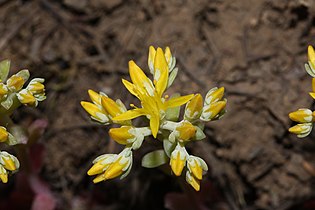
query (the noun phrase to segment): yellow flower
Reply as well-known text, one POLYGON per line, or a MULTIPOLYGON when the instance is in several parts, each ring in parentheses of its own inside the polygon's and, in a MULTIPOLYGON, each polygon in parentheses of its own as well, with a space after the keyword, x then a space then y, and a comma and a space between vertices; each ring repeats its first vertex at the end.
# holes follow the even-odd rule
POLYGON ((193 121, 199 118, 201 114, 203 106, 203 99, 201 95, 200 94, 196 94, 186 105, 185 112, 184 116, 186 117, 184 118, 190 121, 193 121))
POLYGON ((202 179, 203 171, 207 171, 208 170, 207 163, 206 165, 205 161, 198 157, 190 155, 188 159, 187 160, 187 167, 191 174, 199 180, 201 180, 202 179))
POLYGON ((170 162, 171 168, 173 172, 176 176, 180 176, 182 172, 186 162, 187 152, 185 148, 179 144, 178 143, 174 150, 171 154, 170 162))
POLYGON ((178 136, 177 136, 179 140, 183 141, 187 141, 195 136, 196 132, 196 130, 195 126, 194 126, 189 122, 185 122, 185 121, 181 123, 181 125, 176 128, 177 133, 178 131, 178 136))
POLYGON ((87 174, 90 176, 96 175, 104 172, 115 159, 116 159, 117 155, 115 154, 104 154, 106 155, 102 155, 96 158, 93 162, 94 165, 88 170, 87 174))
POLYGON ((299 109, 296 111, 292 112, 289 114, 289 118, 294 121, 300 123, 308 123, 313 121, 313 115, 314 115, 312 111, 308 109, 299 109))
POLYGON ((8 140, 9 134, 6 129, 5 127, 1 126, 0 127, 0 142, 4 142, 8 140))
POLYGON ((24 81, 23 77, 16 75, 12 75, 7 81, 7 86, 9 89, 13 91, 17 91, 21 90, 25 82, 25 79, 24 81))
POLYGON ((23 104, 32 106, 36 106, 38 105, 38 101, 36 99, 30 91, 26 89, 24 89, 20 91, 17 95, 19 101, 23 104))
POLYGON ((132 61, 129 62, 129 71, 132 83, 128 82, 129 81, 123 79, 123 83, 130 93, 137 97, 141 102, 141 108, 137 108, 128 111, 113 118, 114 121, 121 121, 133 119, 140 116, 146 116, 150 121, 150 126, 153 136, 156 137, 160 126, 160 121, 164 118, 166 109, 180 106, 186 103, 194 96, 193 94, 185 96, 175 98, 167 100, 162 97, 165 90, 166 90, 168 82, 169 69, 163 50, 160 48, 158 48, 155 54, 154 65, 154 81, 152 82, 136 64, 132 61))
POLYGON ((88 93, 93 103, 88 102, 84 101, 81 101, 81 106, 90 114, 92 119, 99 122, 104 124, 108 124, 109 121, 108 114, 101 104, 101 94, 105 97, 106 95, 102 93, 98 94, 92 90, 88 90, 88 93))
POLYGON ((290 128, 289 127, 289 132, 293 133, 297 135, 297 137, 301 138, 305 137, 310 134, 310 133, 312 129, 312 123, 301 123, 303 124, 298 124, 290 128))
POLYGON ((88 172, 88 175, 99 175, 92 182, 96 183, 121 176, 121 179, 128 175, 129 172, 132 165, 132 153, 131 148, 125 148, 120 154, 116 155, 105 155, 101 156, 93 161, 94 165, 92 167, 88 172))
MULTIPOLYGON (((169 47, 166 47, 165 50, 164 54, 167 64, 169 68, 169 72, 170 72, 175 69, 174 68, 176 64, 176 60, 174 56, 173 58, 171 51, 169 47)), ((150 73, 154 75, 155 71, 154 70, 155 63, 156 51, 154 47, 152 46, 150 46, 149 49, 148 64, 150 71, 150 73)))
POLYGON ((11 155, 8 153, 4 151, 0 152, 0 162, 2 166, 6 169, 10 171, 14 171, 18 169, 20 165, 18 160, 15 156, 11 155))
POLYGON ((45 88, 44 84, 43 84, 45 80, 41 78, 35 78, 31 80, 28 85, 26 89, 33 93, 34 94, 44 94, 45 92, 45 88))
POLYGON ((111 128, 109 131, 109 133, 110 137, 114 139, 117 143, 122 144, 124 145, 129 144, 135 141, 135 139, 136 139, 134 134, 132 134, 132 132, 134 128, 131 126, 123 126, 119 128, 111 128))

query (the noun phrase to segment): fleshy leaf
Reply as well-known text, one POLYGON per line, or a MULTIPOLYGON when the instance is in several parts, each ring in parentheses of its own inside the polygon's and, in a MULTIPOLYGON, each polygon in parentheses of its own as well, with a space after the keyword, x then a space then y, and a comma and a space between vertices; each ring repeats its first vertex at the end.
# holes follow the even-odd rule
MULTIPOLYGON (((167 120, 174 121, 178 121, 179 116, 180 112, 180 106, 177 107, 169 108, 166 110, 166 116, 165 116, 167 120)), ((180 97, 180 94, 178 93, 173 94, 170 98, 170 99, 180 97)))
POLYGON ((169 162, 169 158, 165 152, 163 151, 165 150, 157 150, 152 152, 151 152, 145 155, 142 159, 142 166, 148 168, 154 168, 160 166, 169 162))
POLYGON ((169 141, 170 140, 165 139, 164 141, 163 139, 163 145, 164 151, 168 157, 170 157, 172 152, 175 148, 176 144, 169 141))
POLYGON ((4 82, 7 78, 9 73, 10 67, 10 61, 8 60, 4 60, 0 62, 0 78, 1 82, 4 82))

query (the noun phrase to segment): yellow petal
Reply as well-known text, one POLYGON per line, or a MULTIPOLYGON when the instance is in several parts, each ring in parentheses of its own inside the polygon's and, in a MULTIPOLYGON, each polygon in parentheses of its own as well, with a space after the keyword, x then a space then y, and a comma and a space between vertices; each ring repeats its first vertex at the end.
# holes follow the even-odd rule
POLYGON ((2 83, 0 83, 0 96, 2 96, 8 93, 8 90, 6 86, 2 83))
POLYGON ((191 94, 189 95, 177 97, 172 98, 165 102, 166 109, 167 108, 171 108, 180 106, 186 103, 191 100, 194 96, 194 94, 191 94))
POLYGON ((180 156, 180 152, 178 152, 176 157, 175 158, 171 158, 171 163, 170 161, 171 168, 173 172, 176 176, 180 176, 182 172, 185 165, 186 158, 185 158, 182 160, 180 156))
POLYGON ((197 179, 201 180, 202 178, 202 168, 197 162, 197 160, 193 160, 194 162, 194 166, 191 166, 190 168, 193 174, 197 179))
POLYGON ((225 109, 226 105, 226 101, 217 101, 219 102, 212 103, 209 107, 209 108, 204 111, 205 116, 206 115, 208 114, 210 115, 206 117, 211 120, 212 119, 216 117, 219 113, 225 109))
POLYGON ((134 61, 130 60, 132 61, 129 61, 129 71, 131 79, 134 85, 142 92, 148 92, 150 95, 153 90, 153 89, 151 81, 147 77, 141 69, 136 65, 134 61))
POLYGON ((199 94, 197 94, 187 103, 185 111, 185 117, 189 119, 195 119, 199 118, 203 107, 203 99, 201 95, 199 94))
POLYGON ((6 129, 6 128, 1 126, 0 129, 0 142, 5 142, 8 138, 9 135, 6 129))
POLYGON ((196 129, 191 123, 187 122, 183 122, 180 126, 175 129, 179 132, 179 137, 177 137, 181 140, 186 141, 190 139, 195 136, 196 132, 196 129))
POLYGON ((96 118, 97 117, 96 114, 97 112, 102 113, 102 110, 98 108, 99 107, 94 104, 89 102, 81 101, 81 106, 92 116, 96 118))
POLYGON ((139 98, 138 94, 135 92, 135 88, 133 84, 128 81, 124 79, 122 79, 122 81, 127 90, 132 94, 138 98, 139 98))
POLYGON ((294 126, 290 128, 289 127, 289 132, 296 134, 299 134, 303 132, 303 130, 301 126, 297 125, 294 126))
POLYGON ((93 183, 95 184, 105 180, 105 178, 104 174, 102 174, 98 175, 94 180, 93 178, 93 183))
POLYGON ((188 183, 197 191, 201 190, 200 189, 200 181, 193 176, 194 175, 189 174, 188 175, 189 171, 186 176, 186 179, 187 183, 188 183))
POLYGON ((10 158, 2 158, 4 162, 4 165, 3 165, 5 169, 12 171, 15 171, 17 169, 15 164, 13 160, 10 158))
POLYGON ((99 94, 96 92, 90 89, 89 88, 88 93, 90 98, 93 102, 97 104, 101 104, 101 98, 100 94, 99 94))
POLYGON ((149 47, 148 63, 149 68, 152 74, 154 73, 154 61, 156 53, 156 51, 154 47, 152 46, 149 47))
POLYGON ((119 176, 123 173, 123 168, 129 163, 127 162, 126 162, 122 164, 120 162, 121 158, 122 157, 118 158, 115 162, 111 164, 109 168, 105 171, 104 176, 106 180, 115 178, 119 176))
POLYGON ((0 178, 3 183, 7 183, 8 181, 8 175, 6 174, 0 174, 0 178))
POLYGON ((119 128, 112 128, 109 130, 109 134, 111 138, 115 140, 117 143, 125 145, 129 143, 131 143, 127 141, 130 140, 134 139, 135 136, 128 132, 132 129, 134 129, 130 126, 123 126, 119 128))
POLYGON ((315 54, 314 49, 310 44, 308 47, 308 59, 311 63, 315 63, 315 54))
POLYGON ((167 63, 169 63, 171 59, 172 55, 169 47, 167 46, 165 49, 165 56, 167 63))
POLYGON ((113 118, 112 120, 117 121, 123 121, 133 119, 140 116, 145 115, 145 114, 142 110, 141 108, 139 109, 128 110, 128 111, 121 114, 113 118))
POLYGON ((218 88, 218 89, 214 91, 209 94, 207 94, 206 99, 205 98, 207 104, 210 104, 217 101, 221 100, 223 98, 225 89, 224 87, 222 87, 218 88))
POLYGON ((115 117, 120 114, 122 113, 122 112, 119 107, 116 103, 116 102, 109 98, 105 96, 102 96, 101 98, 101 102, 103 107, 111 117, 115 117))
POLYGON ((105 167, 109 164, 107 164, 105 165, 101 163, 103 161, 100 161, 96 163, 88 170, 87 174, 90 176, 99 174, 103 172, 105 167))
POLYGON ((312 78, 312 89, 314 93, 315 91, 315 78, 312 78))
POLYGON ((30 91, 23 89, 25 90, 20 91, 18 95, 17 94, 19 101, 23 104, 30 105, 34 105, 36 102, 36 98, 32 95, 30 91))
POLYGON ((155 87, 159 97, 161 97, 163 94, 167 86, 168 80, 169 70, 168 65, 166 60, 162 49, 160 48, 158 48, 156 54, 154 64, 154 73, 155 87))
POLYGON ((151 116, 150 119, 150 127, 153 137, 156 138, 160 125, 160 121, 159 116, 151 116))
POLYGON ((315 92, 311 92, 309 93, 312 98, 315 99, 315 92))
POLYGON ((21 89, 23 86, 25 82, 23 78, 20 76, 14 75, 10 77, 7 81, 7 86, 12 89, 17 91, 21 89))

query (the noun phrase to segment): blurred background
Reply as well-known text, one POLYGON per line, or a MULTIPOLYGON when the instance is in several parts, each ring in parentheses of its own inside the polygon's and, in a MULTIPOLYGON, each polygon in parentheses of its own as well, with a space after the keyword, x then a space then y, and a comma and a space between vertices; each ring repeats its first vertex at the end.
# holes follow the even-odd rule
POLYGON ((302 140, 286 131, 292 124, 287 114, 299 108, 313 108, 313 100, 307 95, 311 88, 311 77, 304 71, 304 64, 307 60, 307 46, 315 43, 315 0, 224 0, 170 0, 166 1, 148 0, 38 0, 31 1, 13 0, 0 0, 0 59, 11 59, 12 73, 25 68, 29 69, 32 77, 44 77, 48 98, 35 109, 23 107, 13 115, 14 121, 27 125, 40 121, 48 124, 44 133, 40 136, 39 145, 31 150, 29 155, 36 166, 35 172, 26 170, 22 164, 21 172, 9 178, 9 183, 0 185, 0 210, 14 210, 18 209, 113 210, 135 209, 140 210, 177 210, 298 209, 315 209, 314 195, 315 157, 314 133, 302 140), (121 82, 121 78, 129 78, 127 65, 129 60, 133 60, 148 73, 147 62, 148 49, 150 45, 164 47, 169 46, 178 62, 179 74, 168 94, 179 92, 186 94, 199 92, 203 95, 214 86, 225 86, 228 101, 227 114, 220 121, 208 123, 206 129, 207 139, 190 146, 190 152, 205 159, 210 169, 204 178, 199 193, 194 192, 188 187, 184 191, 175 177, 168 176, 158 169, 145 169, 141 167, 141 157, 150 150, 150 144, 139 150, 134 158, 134 166, 129 176, 121 181, 117 179, 94 185, 86 173, 94 158, 104 153, 116 153, 122 149, 110 140, 107 133, 108 128, 92 122, 80 105, 80 100, 89 100, 87 90, 103 91, 115 99, 120 98, 127 106, 136 100, 126 91, 121 82), (35 179, 25 173, 37 174, 35 179))

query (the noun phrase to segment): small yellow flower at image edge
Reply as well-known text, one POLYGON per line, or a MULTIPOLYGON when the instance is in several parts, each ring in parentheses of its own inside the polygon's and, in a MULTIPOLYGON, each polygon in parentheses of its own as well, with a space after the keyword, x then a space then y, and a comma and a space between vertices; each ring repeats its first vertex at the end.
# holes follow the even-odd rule
MULTIPOLYGON (((290 113, 289 114, 289 118, 293 121, 299 123, 289 128, 289 132, 297 135, 298 138, 303 138, 307 136, 311 133, 315 119, 315 112, 309 109, 305 108, 301 108, 297 110, 290 113)), ((314 100, 315 98, 315 52, 313 47, 312 46, 308 46, 308 61, 305 65, 305 69, 308 74, 312 77, 312 92, 309 92, 309 94, 314 100)))
POLYGON ((148 72, 153 75, 151 80, 138 65, 132 60, 128 62, 130 81, 122 78, 122 83, 129 92, 138 99, 140 105, 130 104, 131 109, 127 109, 120 99, 115 100, 110 98, 107 94, 100 92, 98 93, 92 90, 87 90, 92 102, 85 101, 81 101, 81 105, 93 120, 104 125, 108 125, 112 124, 117 126, 109 129, 109 135, 112 140, 125 147, 119 154, 102 154, 93 161, 93 166, 86 172, 90 176, 96 176, 92 182, 96 183, 119 177, 122 179, 128 175, 132 167, 133 152, 141 147, 144 140, 160 142, 163 148, 147 153, 142 159, 142 166, 148 168, 154 168, 162 165, 169 164, 171 173, 178 177, 185 173, 187 183, 193 187, 196 191, 200 191, 200 183, 204 174, 208 169, 207 165, 204 160, 199 157, 191 155, 186 151, 186 145, 196 141, 204 140, 206 136, 203 130, 207 122, 218 120, 225 114, 227 101, 224 97, 224 93, 225 89, 216 87, 209 90, 204 99, 200 93, 184 95, 176 94, 169 96, 165 93, 175 80, 179 71, 176 65, 176 58, 173 56, 169 47, 156 49, 150 45, 148 59, 148 72), (135 125, 133 120, 140 117, 146 125, 139 127, 135 125), (180 107, 186 104, 184 114, 180 117, 180 107))

